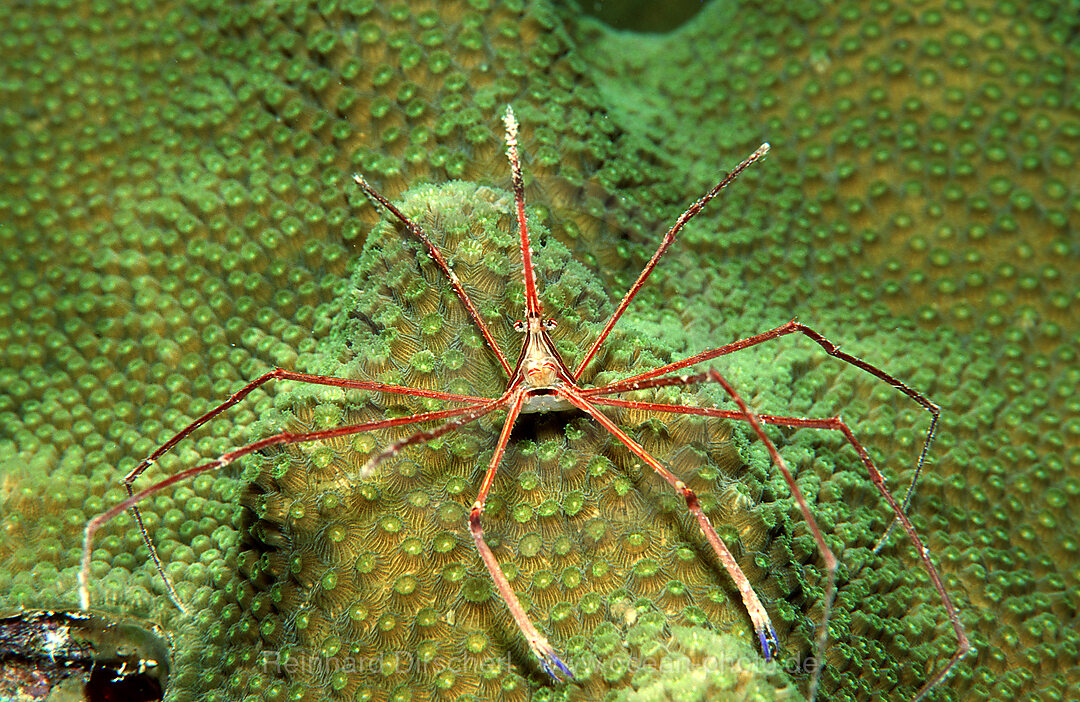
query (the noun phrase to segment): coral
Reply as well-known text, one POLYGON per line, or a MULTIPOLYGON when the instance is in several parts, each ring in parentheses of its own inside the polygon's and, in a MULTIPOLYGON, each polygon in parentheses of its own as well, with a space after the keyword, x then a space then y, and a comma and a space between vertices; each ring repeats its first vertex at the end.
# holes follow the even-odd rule
POLYGON ((801 699, 797 691, 782 679, 772 679, 758 672, 765 664, 758 658, 749 658, 745 645, 733 637, 719 634, 699 627, 672 627, 670 636, 665 638, 655 627, 650 632, 647 621, 631 627, 631 636, 648 642, 654 658, 662 656, 662 664, 656 672, 645 675, 637 690, 620 692, 612 697, 620 702, 658 702, 675 699, 689 702, 725 699, 786 701, 801 699))
MULTIPOLYGON (((121 499, 116 479, 174 431, 269 365, 319 367, 319 346, 348 302, 361 245, 370 253, 378 214, 355 195, 347 176, 360 169, 394 200, 419 182, 508 184, 495 113, 510 100, 521 118, 529 201, 546 209, 551 262, 579 261, 595 307, 562 309, 566 333, 585 332, 635 274, 665 225, 722 170, 767 138, 774 146, 770 158, 691 226, 637 301, 604 363, 616 370, 694 351, 781 323, 794 315, 924 391, 946 408, 933 459, 912 509, 978 648, 935 695, 935 699, 1061 698, 1078 683, 1076 619, 1080 600, 1076 511, 1080 482, 1077 334, 1069 316, 1080 291, 1076 249, 1077 15, 1069 3, 885 2, 798 5, 710 3, 681 28, 656 36, 621 34, 565 9, 486 1, 384 4, 363 0, 219 7, 217 3, 57 1, 0 7, 4 170, 0 192, 0 334, 6 362, 0 370, 0 599, 5 606, 72 606, 80 533, 86 518, 121 499)), ((290 678, 264 666, 254 643, 291 637, 272 583, 283 564, 247 543, 245 504, 262 510, 284 476, 258 476, 262 497, 238 473, 204 477, 153 498, 144 512, 167 568, 194 614, 182 617, 168 602, 128 519, 109 525, 94 554, 95 604, 160 621, 175 635, 174 697, 286 698, 290 678)), ((931 588, 900 538, 875 559, 868 553, 890 516, 836 436, 776 432, 844 564, 823 681, 830 699, 907 698, 955 645, 931 588)), ((759 411, 846 416, 898 487, 907 479, 926 417, 917 408, 795 340, 717 362, 759 411)), ((785 647, 802 656, 820 602, 819 563, 759 445, 745 444, 735 476, 765 525, 740 532, 748 569, 782 628, 785 647)), ((552 518, 577 559, 573 516, 540 516, 559 485, 562 457, 606 451, 588 425, 537 425, 545 440, 515 444, 514 465, 499 485, 533 513, 507 522, 503 559, 535 582, 551 555, 525 556, 525 533, 552 518)), ((678 578, 690 596, 660 588, 617 610, 662 618, 661 637, 678 637, 681 623, 726 628, 746 643, 746 624, 726 604, 726 580, 711 571, 705 579, 678 578), (715 607, 697 622, 668 618, 674 596, 715 607)), ((288 400, 270 387, 184 445, 145 476, 149 481, 250 439, 259 419, 288 421, 288 400)), ((618 673, 622 627, 564 636, 570 658, 618 673)), ((552 697, 513 639, 476 642, 514 659, 508 680, 521 696, 552 697)), ((482 573, 458 532, 438 543, 433 506, 408 511, 425 548, 445 542, 470 578, 482 573)), ((489 433, 477 430, 446 460, 466 501, 489 433)), ((431 358, 387 342, 374 361, 422 383, 431 358)), ((561 620, 562 581, 530 599, 552 607, 542 624, 555 632, 578 622, 584 603, 561 620)), ((482 639, 508 631, 501 605, 471 604, 482 639)), ((321 423, 342 412, 337 402, 296 405, 297 420, 321 423)), ((314 529, 329 562, 355 538, 345 527, 338 547, 329 526, 314 529)), ((388 481, 381 498, 401 506, 419 475, 388 481)), ((283 516, 265 511, 255 529, 267 548, 283 516)), ((662 495, 634 513, 668 520, 662 495)), ((645 675, 619 680, 644 695, 657 681, 645 675)), ((616 462, 593 480, 616 481, 633 467, 616 462)), ((385 583, 387 612, 409 598, 385 583)), ((300 591, 331 603, 324 579, 300 591)), ((435 617, 437 647, 458 635, 435 617)), ((629 548, 610 557, 647 563, 629 548)), ((516 315, 498 294, 487 305, 516 315)), ((655 420, 636 431, 672 432, 655 420)), ((719 400, 709 387, 692 398, 719 400)))

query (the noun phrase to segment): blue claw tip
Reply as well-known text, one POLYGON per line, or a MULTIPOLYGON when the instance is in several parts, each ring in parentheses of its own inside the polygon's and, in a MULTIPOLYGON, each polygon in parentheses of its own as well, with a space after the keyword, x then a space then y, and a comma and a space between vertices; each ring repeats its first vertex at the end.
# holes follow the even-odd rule
POLYGON ((758 631, 759 638, 766 661, 772 661, 779 649, 778 639, 775 631, 770 625, 767 629, 763 628, 758 631))
POLYGON ((557 682, 563 682, 565 677, 566 680, 573 680, 573 676, 569 668, 553 652, 540 658, 541 665, 547 674, 557 682))

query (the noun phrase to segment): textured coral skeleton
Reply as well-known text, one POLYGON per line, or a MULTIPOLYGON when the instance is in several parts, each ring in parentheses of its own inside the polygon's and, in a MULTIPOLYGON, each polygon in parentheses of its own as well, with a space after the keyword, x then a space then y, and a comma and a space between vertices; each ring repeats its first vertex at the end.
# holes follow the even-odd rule
MULTIPOLYGON (((591 417, 681 495, 710 547, 736 585, 767 660, 772 660, 781 646, 765 606, 702 509, 695 493, 596 406, 601 405, 662 413, 694 415, 747 422, 781 472, 811 532, 827 571, 823 611, 814 647, 819 659, 827 644, 830 609, 835 595, 838 560, 826 543, 805 498, 763 425, 839 430, 865 467, 874 485, 895 516, 874 552, 881 547, 897 524, 905 531, 942 602, 959 643, 946 663, 930 675, 913 699, 921 699, 947 676, 972 647, 930 555, 905 513, 932 442, 940 409, 919 392, 879 368, 845 352, 815 330, 795 321, 599 387, 584 387, 578 383, 614 327, 683 227, 744 170, 765 156, 770 146, 764 143, 679 216, 574 370, 566 365, 548 334, 558 320, 545 318, 537 288, 524 203, 524 184, 517 147, 518 123, 509 106, 504 115, 506 151, 511 167, 524 289, 526 318, 513 326, 524 338, 517 362, 512 367, 450 265, 424 230, 357 174, 356 183, 373 200, 396 217, 419 240, 445 276, 507 376, 507 387, 499 397, 491 398, 275 369, 252 381, 166 441, 121 480, 130 497, 86 523, 79 581, 80 603, 85 610, 90 606, 89 573, 95 532, 117 515, 130 510, 172 601, 183 611, 186 607, 166 574, 140 515, 138 504, 157 492, 196 475, 224 467, 242 457, 270 447, 325 440, 399 426, 437 422, 371 454, 355 478, 372 478, 379 464, 406 449, 442 437, 497 410, 507 411, 498 441, 468 517, 469 529, 484 565, 526 642, 548 675, 556 681, 573 680, 573 672, 530 619, 484 537, 481 515, 516 422, 522 414, 576 410, 591 417), (910 485, 901 503, 893 497, 870 456, 841 417, 819 418, 756 414, 716 369, 686 375, 686 368, 794 333, 805 335, 828 354, 866 372, 917 402, 931 417, 910 485), (207 463, 183 470, 136 493, 133 481, 191 433, 273 379, 458 403, 465 406, 313 431, 281 432, 237 448, 207 463), (689 386, 703 383, 718 383, 738 409, 707 408, 618 398, 609 396, 668 386, 689 386)), ((821 669, 817 666, 809 684, 809 698, 815 697, 821 669)))

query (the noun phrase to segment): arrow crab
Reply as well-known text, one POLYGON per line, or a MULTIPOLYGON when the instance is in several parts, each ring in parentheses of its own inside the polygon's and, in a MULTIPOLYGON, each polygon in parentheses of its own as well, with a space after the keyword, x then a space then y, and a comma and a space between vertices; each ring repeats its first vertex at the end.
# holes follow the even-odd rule
MULTIPOLYGON (((664 236, 658 248, 578 361, 569 365, 551 335, 559 320, 544 315, 525 206, 516 117, 508 106, 504 116, 506 151, 512 172, 514 217, 521 269, 525 317, 512 325, 522 342, 515 362, 507 356, 450 261, 422 225, 377 191, 362 175, 353 176, 358 186, 375 203, 396 218, 420 245, 443 277, 504 378, 502 392, 493 397, 414 386, 274 369, 256 378, 162 444, 122 479, 129 497, 86 523, 78 592, 83 609, 90 607, 90 565, 96 531, 119 514, 131 511, 172 600, 183 609, 182 600, 167 577, 139 513, 139 504, 151 495, 200 474, 221 469, 244 456, 269 450, 405 427, 405 436, 371 449, 364 460, 347 478, 358 482, 376 478, 378 466, 412 448, 435 443, 494 413, 502 414, 501 429, 465 521, 473 543, 500 599, 541 668, 556 682, 573 681, 574 671, 550 640, 535 625, 485 535, 485 508, 515 429, 525 415, 572 411, 586 418, 669 486, 704 537, 712 557, 727 572, 749 617, 765 660, 776 656, 781 645, 766 606, 707 515, 695 490, 619 425, 609 414, 619 410, 744 422, 763 445, 788 486, 824 563, 827 583, 814 647, 820 657, 827 643, 830 610, 835 594, 838 563, 793 476, 764 426, 834 430, 850 445, 893 515, 893 524, 903 531, 935 588, 959 642, 950 659, 927 679, 915 698, 919 699, 941 682, 970 648, 963 626, 927 549, 905 512, 934 435, 940 409, 922 394, 880 368, 847 353, 811 327, 795 321, 614 381, 591 386, 582 380, 597 377, 592 365, 612 330, 685 225, 742 172, 767 154, 770 145, 764 143, 679 216, 664 236), (721 373, 703 363, 793 334, 802 335, 818 345, 825 353, 866 373, 920 405, 931 417, 910 488, 902 502, 893 498, 873 460, 846 423, 839 417, 816 418, 756 413, 721 373), (415 398, 444 407, 313 430, 282 431, 227 452, 206 463, 187 468, 136 492, 132 484, 146 469, 201 426, 245 399, 251 392, 274 379, 380 395, 415 398), (637 399, 643 391, 704 384, 719 385, 730 400, 729 408, 705 407, 637 399)), ((809 697, 815 697, 820 667, 809 681, 809 697)))

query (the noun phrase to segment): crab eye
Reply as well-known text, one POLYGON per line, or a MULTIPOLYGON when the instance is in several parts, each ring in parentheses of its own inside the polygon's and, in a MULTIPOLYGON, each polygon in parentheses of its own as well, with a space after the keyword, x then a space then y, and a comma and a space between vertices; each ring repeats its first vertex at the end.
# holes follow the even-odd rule
POLYGON ((542 321, 542 326, 544 330, 552 330, 556 328, 558 324, 555 319, 546 319, 542 321))
POLYGON ((514 331, 518 332, 522 332, 522 333, 526 331, 526 324, 524 320, 516 320, 513 324, 514 331))

